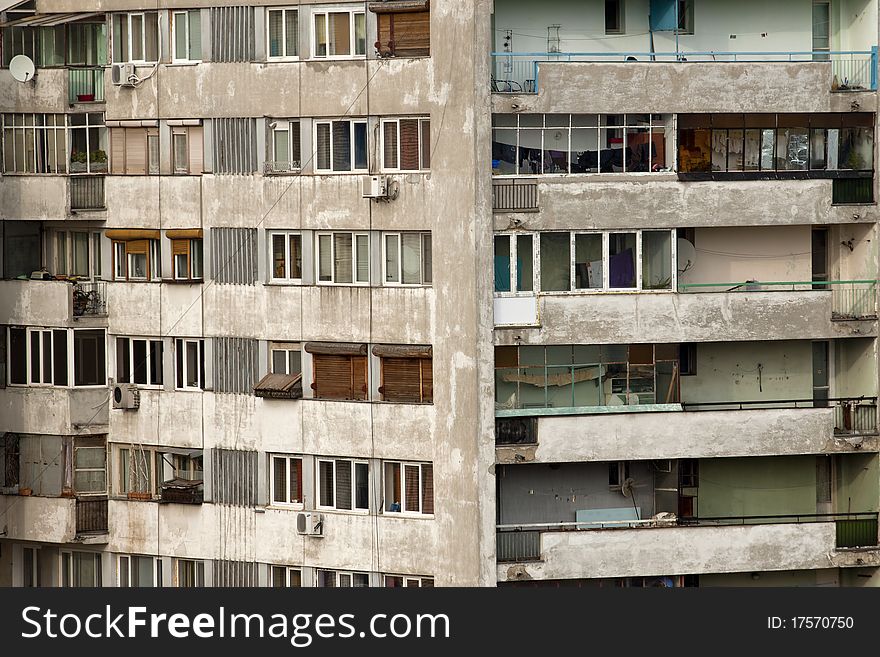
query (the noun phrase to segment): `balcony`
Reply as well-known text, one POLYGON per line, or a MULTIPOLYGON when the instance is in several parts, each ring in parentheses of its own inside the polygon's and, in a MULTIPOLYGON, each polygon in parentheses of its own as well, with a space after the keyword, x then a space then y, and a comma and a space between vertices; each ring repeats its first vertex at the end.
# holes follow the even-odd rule
POLYGON ((105 197, 104 184, 105 178, 102 176, 70 176, 70 211, 78 211, 103 210, 105 207, 105 197))
POLYGON ((68 72, 68 96, 70 104, 79 103, 104 103, 104 67, 69 67, 68 72))
POLYGON ((75 518, 77 540, 86 543, 106 543, 108 539, 108 497, 82 497, 76 499, 75 510, 76 520, 75 518))
POLYGON ((71 543, 76 537, 76 523, 75 500, 67 497, 48 497, 13 495, 0 495, 0 515, 3 519, 2 526, 6 532, 3 538, 12 540, 35 541, 49 543, 71 543))
POLYGON ((547 53, 491 52, 492 64, 491 92, 505 94, 538 94, 541 85, 540 72, 544 64, 552 64, 556 76, 565 76, 564 68, 555 69, 557 65, 575 62, 588 63, 616 63, 625 62, 631 66, 642 64, 727 63, 807 63, 826 62, 823 67, 828 66, 829 90, 834 92, 853 91, 877 91, 877 47, 873 46, 871 50, 823 52, 803 51, 726 52, 722 51, 690 52, 557 52, 547 53))
POLYGON ((107 283, 102 281, 95 282, 77 282, 72 285, 72 312, 74 318, 87 317, 106 317, 108 313, 107 308, 107 283))
POLYGON ((47 326, 70 326, 74 322, 84 319, 107 317, 107 283, 102 281, 29 280, 8 280, 0 281, 0 307, 5 312, 0 312, 0 324, 47 326))

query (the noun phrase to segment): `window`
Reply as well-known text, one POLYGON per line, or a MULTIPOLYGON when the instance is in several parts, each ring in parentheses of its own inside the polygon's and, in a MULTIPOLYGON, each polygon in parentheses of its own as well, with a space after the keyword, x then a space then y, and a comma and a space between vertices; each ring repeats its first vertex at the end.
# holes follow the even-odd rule
POLYGON ((61 562, 61 587, 102 587, 102 559, 100 553, 75 551, 62 551, 60 556, 61 562))
POLYGON ((317 507, 323 509, 369 511, 369 467, 367 461, 356 461, 345 459, 328 460, 317 459, 317 482, 318 494, 317 507))
POLYGON ((385 233, 383 237, 384 259, 384 284, 389 285, 431 285, 432 278, 431 233, 385 233))
POLYGON ((114 62, 154 63, 159 61, 159 29, 158 12, 138 12, 140 13, 112 14, 112 50, 114 62))
POLYGON ((92 233, 85 231, 51 231, 52 238, 50 242, 54 247, 54 271, 56 275, 84 278, 100 278, 100 233, 92 233))
POLYGON ((343 233, 318 233, 316 237, 317 244, 316 279, 319 284, 369 284, 370 280, 369 255, 369 233, 343 233))
POLYGON ((156 479, 153 473, 153 464, 156 460, 155 452, 138 445, 133 445, 129 447, 120 447, 118 450, 119 476, 117 492, 133 499, 151 499, 156 493, 156 479))
POLYGON ((174 62, 198 62, 202 59, 201 46, 201 13, 199 9, 184 11, 173 11, 171 17, 171 37, 173 45, 173 53, 172 58, 174 62))
POLYGON ((315 587, 334 588, 363 587, 369 587, 369 577, 367 573, 353 573, 319 569, 316 572, 315 587))
POLYGON ((384 512, 391 513, 395 512, 432 515, 434 511, 433 482, 433 465, 429 463, 384 462, 384 512))
POLYGON ((495 293, 518 292, 534 292, 535 288, 534 273, 534 236, 530 234, 520 234, 516 235, 496 235, 494 243, 494 263, 495 293))
POLYGON ((20 439, 18 435, 10 432, 0 435, 0 494, 5 494, 9 493, 14 494, 18 492, 18 488, 21 477, 21 458, 20 439))
POLYGON ((171 129, 172 149, 172 170, 175 175, 197 175, 203 173, 203 126, 188 125, 190 126, 174 125, 171 129))
POLYGON ((271 504, 283 506, 291 505, 301 507, 303 500, 303 483, 302 470, 303 462, 301 457, 275 455, 271 457, 271 504))
POLYGON ((67 172, 67 141, 66 120, 64 114, 17 114, 3 114, 3 172, 8 173, 39 173, 58 174, 67 172))
POLYGON ((203 276, 203 238, 181 239, 171 239, 172 266, 175 280, 201 280, 203 276))
POLYGON ((103 437, 90 437, 76 437, 74 447, 74 489, 77 494, 105 494, 107 490, 106 471, 106 443, 103 437))
POLYGON ((162 559, 150 556, 124 555, 118 555, 117 583, 119 587, 162 587, 162 559))
POLYGON ((376 345, 373 349, 374 354, 381 357, 381 384, 379 388, 383 401, 406 403, 433 403, 433 371, 430 347, 399 347, 395 345, 376 345))
POLYGON ((192 389, 190 390, 204 389, 204 340, 198 339, 187 339, 177 338, 175 342, 176 364, 176 388, 182 390, 192 389))
POLYGON ((272 282, 284 281, 301 282, 302 276, 302 235, 298 232, 270 232, 270 239, 272 254, 272 282))
POLYGON ((108 169, 108 130, 104 124, 104 117, 102 113, 80 113, 69 115, 70 158, 69 173, 106 173, 108 169))
POLYGON ((859 177, 859 172, 873 172, 873 115, 866 113, 818 113, 814 114, 687 114, 678 116, 679 173, 706 173, 772 172, 784 178, 789 171, 810 173, 796 173, 788 177, 827 177, 817 172, 836 171, 835 177, 859 177))
POLYGON ((9 385, 49 386, 68 386, 68 331, 64 329, 51 329, 17 328, 10 327, 8 335, 9 385))
POLYGON ((269 150, 265 167, 265 174, 277 174, 301 171, 301 151, 300 124, 298 120, 276 119, 269 122, 269 138, 268 142, 269 150))
POLYGON ((113 241, 113 262, 114 280, 138 281, 157 280, 161 278, 160 268, 161 263, 159 239, 135 239, 123 241, 119 240, 113 241))
POLYGON ((40 570, 41 566, 39 557, 41 552, 39 548, 24 546, 22 549, 22 586, 28 588, 41 586, 40 570))
POLYGON ((608 486, 613 489, 620 489, 623 484, 630 478, 630 463, 627 461, 613 461, 608 463, 608 486))
POLYGON ((116 342, 116 379, 118 383, 130 383, 148 386, 161 386, 163 382, 163 358, 164 342, 160 339, 117 337, 116 342))
MULTIPOLYGON (((77 22, 67 24, 67 64, 87 66, 107 65, 107 51, 106 24, 101 18, 101 22, 77 22)), ((56 57, 60 57, 60 53, 56 53, 56 57)), ((56 29, 62 27, 57 25, 56 29)))
POLYGON ((315 168, 316 172, 346 172, 353 171, 366 172, 368 168, 367 147, 367 122, 363 120, 315 121, 315 168))
POLYGON ((694 0, 678 0, 678 31, 682 34, 694 34, 694 0))
POLYGON ((106 369, 106 339, 104 330, 82 329, 73 329, 74 376, 74 386, 102 386, 107 384, 106 369))
POLYGON ((298 10, 293 8, 272 8, 267 10, 267 47, 268 59, 273 60, 294 59, 298 58, 298 10))
POLYGON ((276 588, 297 587, 302 587, 302 571, 298 568, 293 568, 282 566, 270 566, 271 582, 271 586, 276 588))
POLYGON ((410 119, 382 119, 382 134, 383 171, 415 171, 428 170, 430 166, 430 118, 412 118, 410 119))
POLYGON ((159 132, 157 127, 137 128, 126 128, 116 127, 110 129, 111 161, 110 173, 133 175, 159 175, 159 132))
POLYGON ((335 10, 337 11, 312 12, 314 29, 313 57, 322 58, 364 56, 366 52, 366 37, 365 12, 356 10, 335 10))
POLYGON ((271 364, 271 373, 276 374, 293 375, 301 373, 301 351, 299 345, 288 345, 281 343, 273 343, 270 348, 271 364))
POLYGON ((493 173, 504 175, 534 175, 600 173, 637 173, 671 171, 672 153, 667 153, 667 130, 671 135, 672 115, 640 114, 599 115, 595 114, 527 114, 511 115, 497 114, 493 116, 493 173))
POLYGON ((621 34, 625 33, 624 24, 624 0, 606 0, 605 5, 605 34, 621 34))
POLYGON ((384 7, 371 2, 369 9, 377 14, 377 24, 378 40, 375 46, 380 57, 425 57, 430 55, 430 11, 383 11, 384 7))
POLYGON ((696 343, 682 343, 680 346, 680 376, 691 376, 697 374, 697 347, 696 343))
POLYGON ((313 374, 312 388, 314 392, 314 397, 319 399, 364 400, 368 399, 368 374, 366 345, 351 344, 306 343, 305 350, 312 354, 313 374))
POLYGON ((384 575, 384 583, 385 587, 434 587, 434 578, 393 575, 384 575))
POLYGON ((177 559, 175 571, 175 585, 178 587, 205 587, 205 565, 203 561, 199 561, 187 559, 177 559))

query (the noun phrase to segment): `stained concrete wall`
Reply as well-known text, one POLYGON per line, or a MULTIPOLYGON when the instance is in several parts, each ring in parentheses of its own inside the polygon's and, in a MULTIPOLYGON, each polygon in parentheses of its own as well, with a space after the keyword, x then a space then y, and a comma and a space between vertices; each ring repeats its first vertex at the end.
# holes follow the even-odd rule
POLYGON ((71 498, 48 498, 44 497, 0 495, 0 512, 6 532, 5 538, 19 540, 59 543, 70 543, 76 535, 75 500, 71 498))
POLYGON ((66 176, 43 175, 36 176, 14 175, 4 175, 2 185, 0 185, 0 218, 18 220, 53 220, 66 219, 69 215, 68 188, 68 180, 66 176))
POLYGON ((710 527, 691 527, 545 532, 541 538, 541 561, 521 564, 498 564, 498 581, 538 579, 567 579, 640 576, 662 576, 672 572, 693 574, 821 569, 835 566, 831 556, 835 552, 836 532, 835 523, 787 524, 710 527))
POLYGON ((8 280, 0 282, 0 324, 57 327, 65 326, 71 324, 72 306, 71 284, 66 282, 46 281, 31 281, 8 280))

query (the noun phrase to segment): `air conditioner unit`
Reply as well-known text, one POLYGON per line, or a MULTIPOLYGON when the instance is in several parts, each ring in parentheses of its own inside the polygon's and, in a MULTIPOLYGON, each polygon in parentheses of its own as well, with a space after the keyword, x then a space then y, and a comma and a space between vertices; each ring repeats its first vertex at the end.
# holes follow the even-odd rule
POLYGON ((138 410, 140 403, 140 396, 138 388, 134 385, 122 384, 113 385, 112 394, 112 405, 114 409, 138 410))
POLYGON ((323 536, 323 514, 308 512, 299 512, 296 518, 296 525, 297 533, 301 535, 314 536, 323 536))
POLYGON ((362 194, 364 198, 372 198, 377 199, 384 198, 388 198, 389 194, 389 189, 388 178, 385 176, 364 176, 362 179, 362 194))
POLYGON ((135 68, 134 64, 130 63, 113 63, 111 66, 111 83, 117 86, 132 87, 136 86, 133 81, 136 77, 135 68))

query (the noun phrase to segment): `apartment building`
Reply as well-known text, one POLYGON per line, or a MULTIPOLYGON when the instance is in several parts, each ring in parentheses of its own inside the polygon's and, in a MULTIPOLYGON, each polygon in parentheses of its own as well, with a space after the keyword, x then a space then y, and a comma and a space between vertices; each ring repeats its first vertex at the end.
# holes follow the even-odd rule
POLYGON ((695 1, 545 2, 495 0, 492 67, 497 488, 498 585, 595 586, 858 586, 878 584, 877 300, 876 115, 878 10, 876 1, 787 1, 778 3, 695 1))
POLYGON ((491 179, 479 167, 477 134, 489 134, 488 35, 477 31, 482 5, 420 1, 231 3, 209 0, 0 2, 4 68, 0 73, 4 165, 0 189, 4 281, 0 281, 4 353, 0 416, 4 468, 0 501, 0 583, 16 586, 475 586, 495 583, 491 307, 491 179))
POLYGON ((717 0, 265 2, 259 6, 176 0, 140 7, 126 0, 0 2, 2 143, 0 314, 3 384, 0 394, 0 584, 19 586, 860 586, 880 584, 876 155, 878 6, 876 0, 789 0, 774 4, 717 0))

